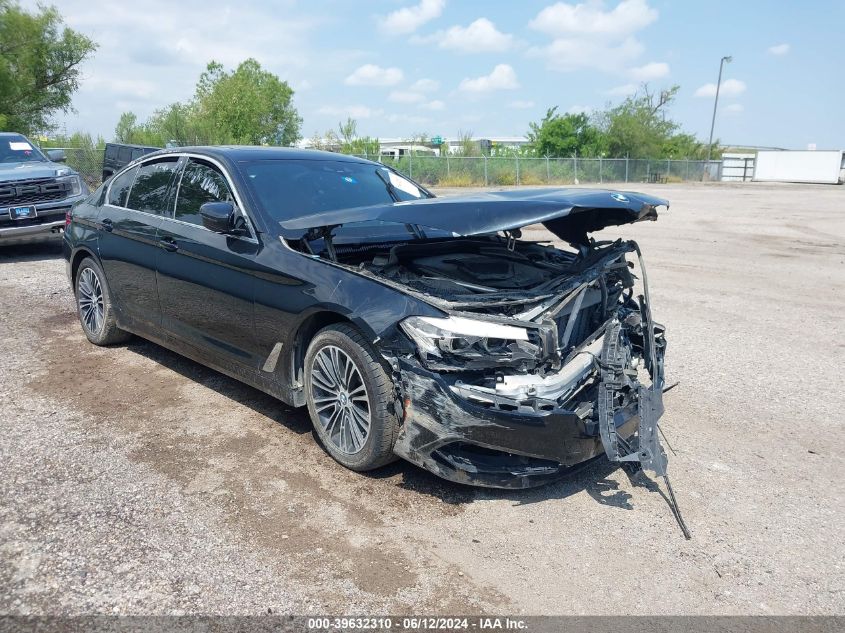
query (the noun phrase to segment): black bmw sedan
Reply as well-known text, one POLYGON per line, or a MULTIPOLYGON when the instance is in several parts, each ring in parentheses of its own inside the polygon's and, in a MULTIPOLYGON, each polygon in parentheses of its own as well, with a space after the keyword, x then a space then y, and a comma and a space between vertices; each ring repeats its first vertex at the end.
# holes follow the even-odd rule
POLYGON ((353 470, 372 470, 399 456, 453 481, 496 487, 526 487, 543 483, 572 467, 604 453, 613 461, 634 461, 662 475, 666 458, 657 438, 657 421, 662 412, 664 329, 652 321, 640 250, 633 241, 598 242, 589 234, 606 226, 654 219, 666 201, 642 194, 586 189, 553 189, 505 191, 440 198, 385 165, 338 154, 266 147, 198 147, 156 152, 128 165, 71 211, 64 236, 64 252, 84 334, 96 345, 111 345, 137 334, 264 391, 291 405, 307 407, 319 440, 334 459, 353 470), (522 228, 539 223, 569 246, 523 239, 522 228), (639 282, 631 269, 639 260, 639 282))

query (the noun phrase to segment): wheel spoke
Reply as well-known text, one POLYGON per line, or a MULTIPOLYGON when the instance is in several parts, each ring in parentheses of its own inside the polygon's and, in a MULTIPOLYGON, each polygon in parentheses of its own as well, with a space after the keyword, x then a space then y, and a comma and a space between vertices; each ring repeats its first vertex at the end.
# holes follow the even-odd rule
POLYGON ((360 370, 353 359, 340 347, 333 345, 326 345, 315 354, 310 370, 310 394, 311 404, 322 428, 324 440, 345 454, 355 454, 362 450, 367 441, 371 427, 370 418, 371 407, 366 386, 360 370))
POLYGON ((315 359, 320 366, 320 375, 324 383, 330 386, 333 392, 339 386, 330 367, 331 361, 325 358, 322 350, 316 357, 315 359))
POLYGON ((353 413, 350 417, 350 434, 356 451, 362 447, 365 441, 366 429, 362 428, 358 421, 357 416, 353 413))
POLYGON ((78 306, 81 320, 85 328, 92 334, 97 334, 103 326, 105 319, 104 299, 100 280, 92 268, 84 268, 81 273, 78 284, 78 306))
POLYGON ((331 416, 330 415, 327 421, 326 420, 325 429, 326 433, 331 437, 332 430, 333 430, 337 422, 342 415, 342 413, 339 407, 336 407, 331 416))
POLYGON ((368 434, 370 425, 369 415, 368 411, 366 414, 354 405, 350 407, 354 420, 360 428, 363 434, 368 434))

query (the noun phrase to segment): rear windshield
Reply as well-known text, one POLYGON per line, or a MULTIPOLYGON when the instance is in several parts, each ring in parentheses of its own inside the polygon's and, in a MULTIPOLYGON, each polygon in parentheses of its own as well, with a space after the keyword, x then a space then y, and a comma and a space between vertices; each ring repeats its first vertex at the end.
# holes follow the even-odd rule
POLYGON ((266 215, 278 221, 325 212, 430 197, 414 183, 389 169, 376 164, 325 160, 264 160, 241 163, 241 167, 266 215))
POLYGON ((45 162, 46 158, 23 136, 2 136, 0 139, 0 163, 35 162, 45 162))

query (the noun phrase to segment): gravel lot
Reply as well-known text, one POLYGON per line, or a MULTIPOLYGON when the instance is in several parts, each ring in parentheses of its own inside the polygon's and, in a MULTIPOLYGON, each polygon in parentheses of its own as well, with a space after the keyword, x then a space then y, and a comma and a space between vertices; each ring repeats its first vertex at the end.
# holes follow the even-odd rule
POLYGON ((681 384, 666 396, 665 431, 677 454, 670 456, 671 481, 694 539, 685 542, 657 485, 636 485, 607 462, 595 464, 572 479, 524 493, 477 490, 442 481, 409 464, 398 463, 366 476, 343 470, 316 446, 305 410, 291 410, 267 396, 141 339, 109 350, 88 345, 78 325, 59 250, 52 247, 5 248, 0 257, 0 612, 22 614, 141 613, 474 613, 478 611, 531 614, 841 614, 845 605, 843 460, 845 388, 845 187, 746 184, 636 186, 672 200, 672 209, 657 222, 604 232, 639 239, 649 268, 655 317, 668 326, 667 381, 681 384))

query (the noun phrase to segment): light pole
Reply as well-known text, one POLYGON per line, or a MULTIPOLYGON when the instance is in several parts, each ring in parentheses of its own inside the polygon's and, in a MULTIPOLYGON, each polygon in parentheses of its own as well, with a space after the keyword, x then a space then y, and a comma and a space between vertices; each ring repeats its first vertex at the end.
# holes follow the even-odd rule
POLYGON ((718 101, 721 84, 721 80, 724 64, 732 61, 732 56, 725 56, 721 58, 718 79, 716 87, 716 92, 713 113, 711 123, 710 137, 709 138, 707 156, 707 166, 709 169, 709 164, 711 157, 713 138, 718 101))

